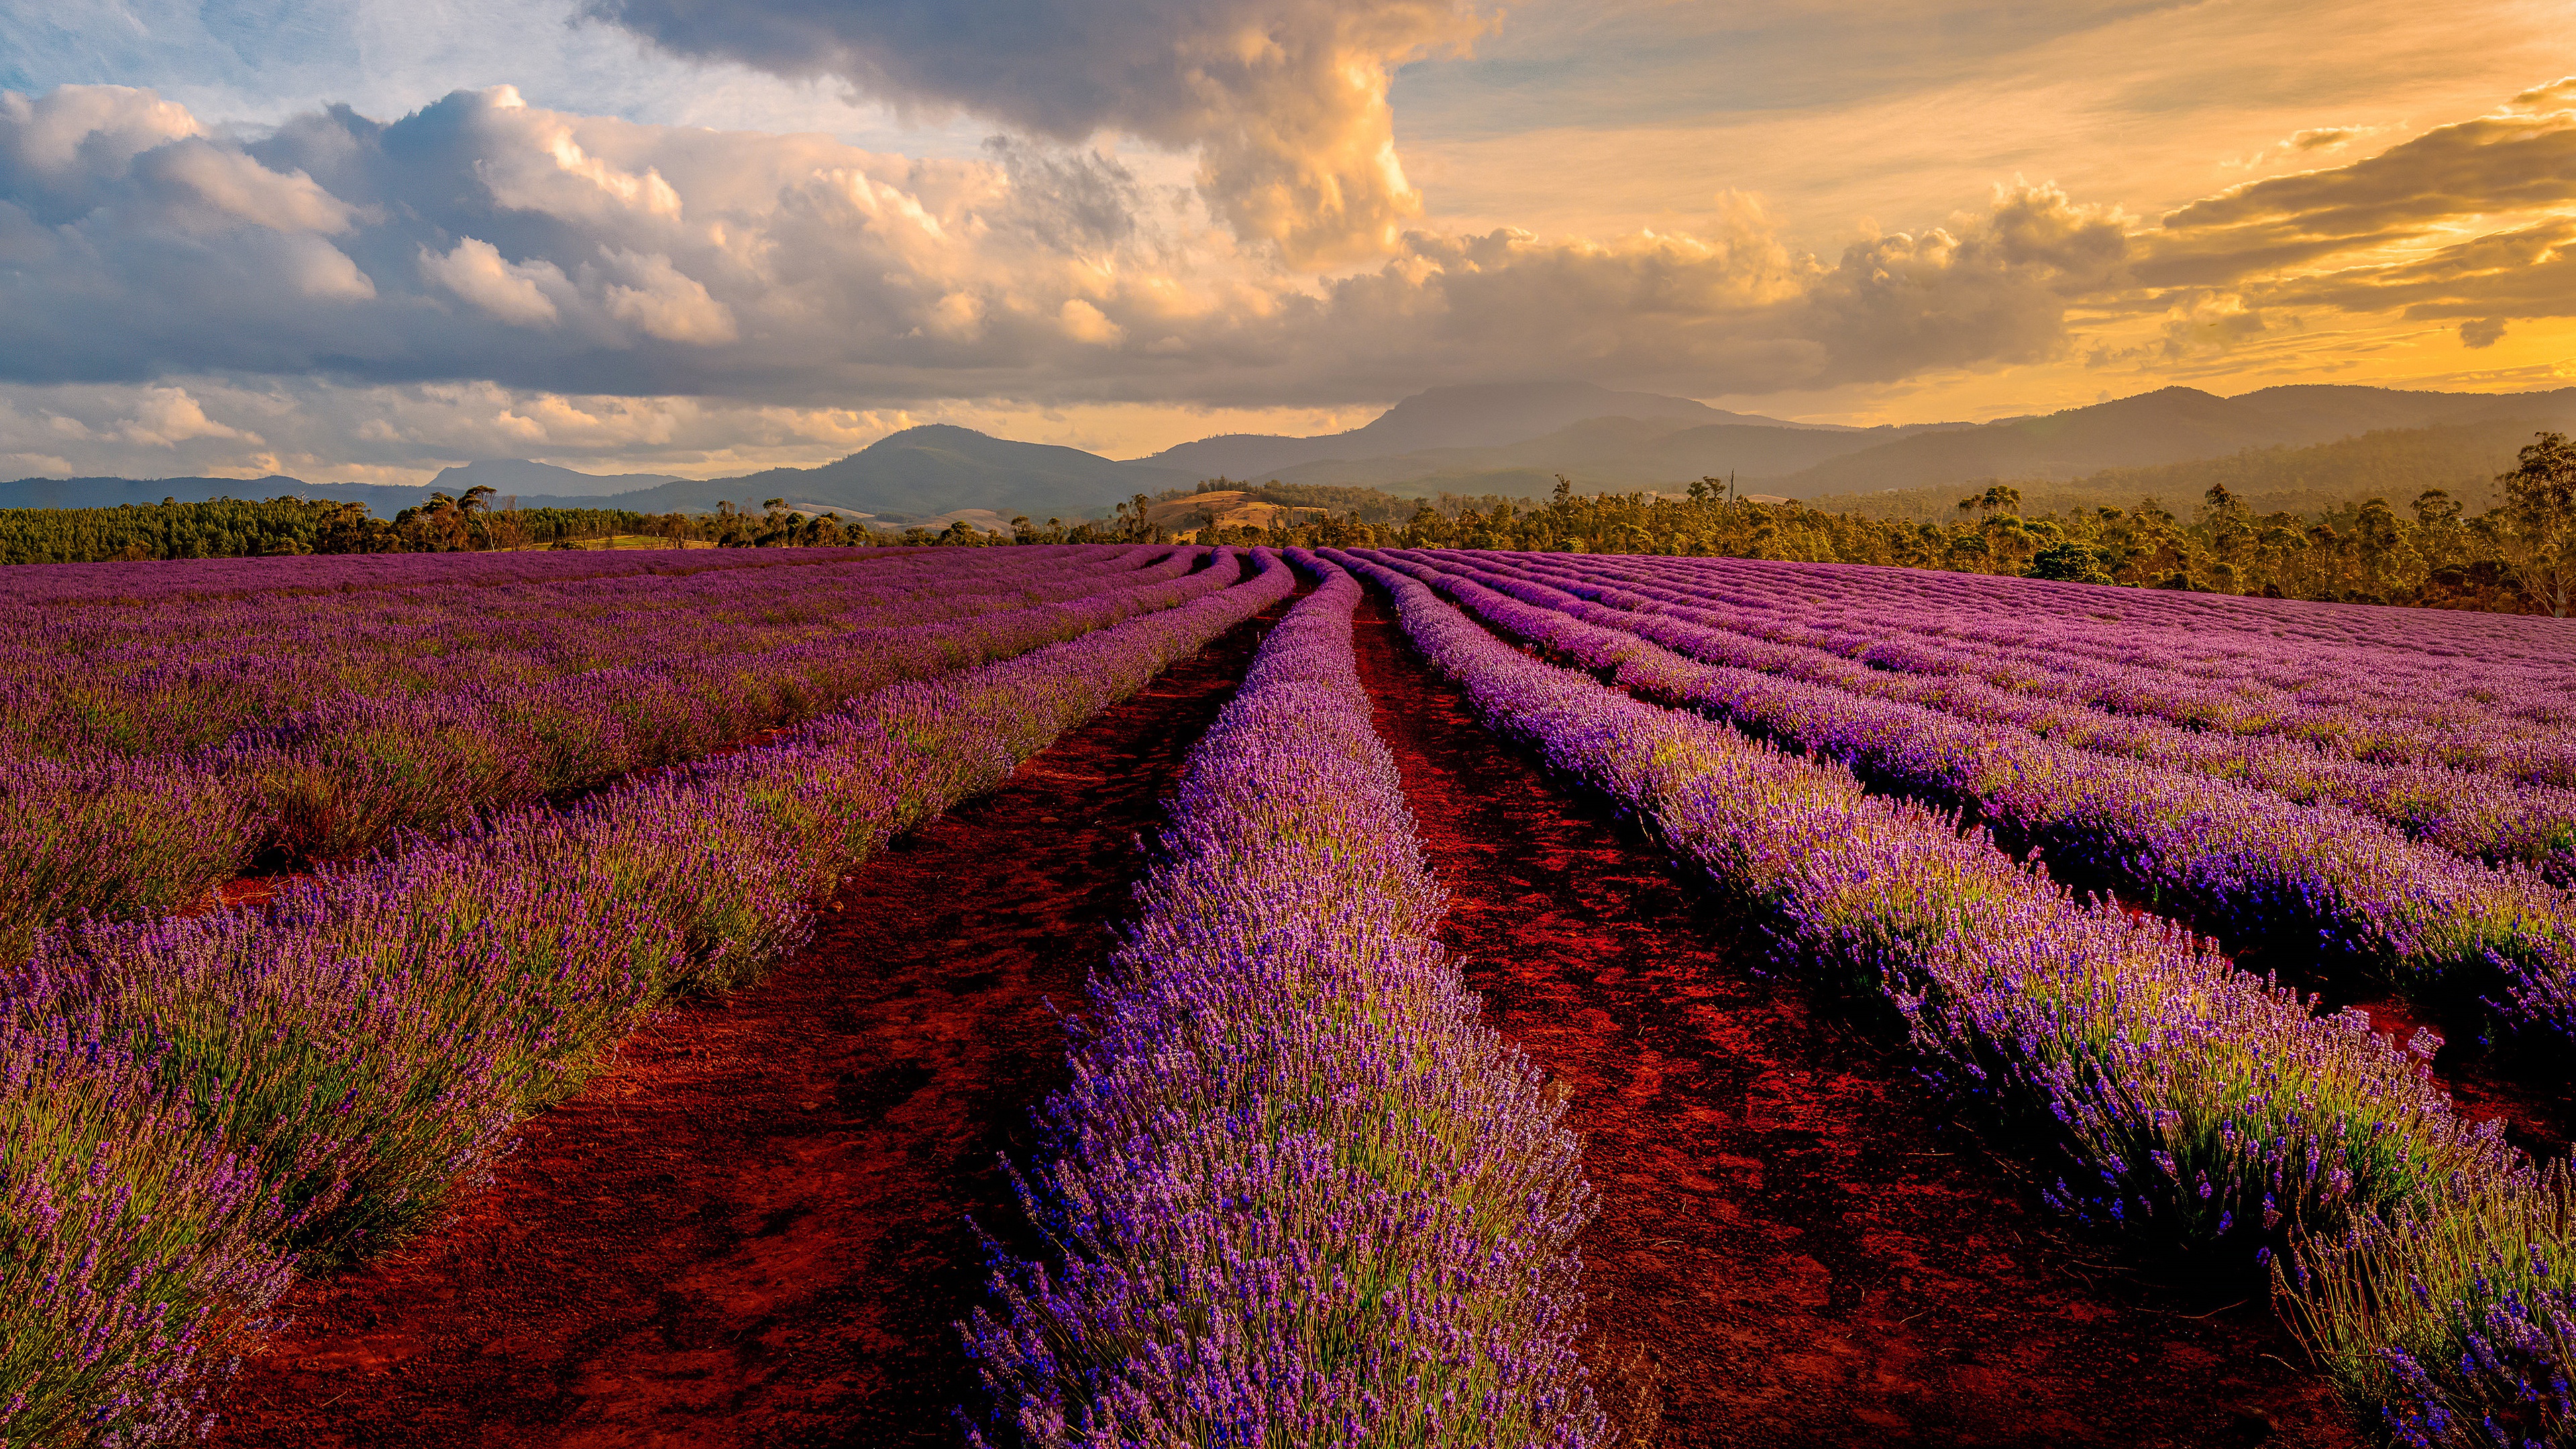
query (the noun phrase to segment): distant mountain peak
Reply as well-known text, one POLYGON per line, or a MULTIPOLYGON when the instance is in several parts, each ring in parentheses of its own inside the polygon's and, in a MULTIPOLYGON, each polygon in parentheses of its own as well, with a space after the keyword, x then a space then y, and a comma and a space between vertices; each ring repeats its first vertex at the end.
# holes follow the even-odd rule
POLYGON ((647 489, 677 481, 674 475, 658 474, 597 475, 526 459, 492 459, 444 468, 431 483, 432 489, 454 495, 477 486, 487 486, 504 495, 575 497, 601 497, 647 489))
POLYGON ((1337 434, 1308 437, 1244 434, 1220 435, 1174 446, 1142 462, 1203 477, 1254 477, 1311 462, 1379 458, 1445 448, 1487 448, 1526 442, 1596 418, 1618 418, 1683 427, 1730 423, 1839 432, 1845 429, 1728 412, 1694 400, 1648 393, 1615 391, 1593 383, 1561 379, 1439 386, 1408 396, 1362 427, 1337 434))

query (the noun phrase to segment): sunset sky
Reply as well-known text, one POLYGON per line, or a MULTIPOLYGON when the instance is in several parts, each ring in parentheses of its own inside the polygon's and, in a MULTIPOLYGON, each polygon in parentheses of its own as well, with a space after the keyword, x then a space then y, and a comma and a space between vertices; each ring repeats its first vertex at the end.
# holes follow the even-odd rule
POLYGON ((449 462, 526 455, 585 469, 710 475, 837 458, 899 427, 937 420, 1129 457, 1215 431, 1333 431, 1433 384, 1568 376, 1794 418, 1867 423, 2039 412, 2179 383, 2228 394, 2293 381, 2508 392, 2576 383, 2576 0, 1974 4, 1883 0, 1747 5, 1615 0, 888 0, 58 0, 0 6, 0 476, 289 472, 312 481, 418 482, 449 462))

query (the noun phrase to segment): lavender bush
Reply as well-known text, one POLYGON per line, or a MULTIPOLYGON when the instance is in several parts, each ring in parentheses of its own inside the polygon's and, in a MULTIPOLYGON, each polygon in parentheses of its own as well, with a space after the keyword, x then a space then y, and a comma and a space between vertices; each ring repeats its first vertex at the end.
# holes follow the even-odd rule
MULTIPOLYGON (((574 1089, 645 1009, 676 991, 739 985, 804 938, 809 903, 894 832, 994 783, 1051 739, 1290 590, 1286 564, 1265 554, 1250 581, 998 664, 874 692, 764 745, 602 793, 568 810, 521 809, 468 831, 293 883, 265 913, 49 929, 1 988, 0 1041, 43 1044, 50 1075, 13 1068, 0 1093, 9 1124, 0 1217, 0 1274, 37 1283, 69 1260, 89 1290, 74 1313, 45 1293, 0 1300, 0 1403, 45 1403, 47 1445, 160 1443, 189 1427, 185 1381, 253 1341, 293 1250, 333 1256, 383 1247, 485 1174, 513 1121, 574 1089)), ((1236 579, 1236 559, 1220 554, 1214 577, 1236 579)))
POLYGON ((1323 564, 1324 581, 1268 637, 1241 690, 1192 753, 1158 862, 1138 890, 1142 920, 1092 985, 1093 1012, 1071 1052, 1075 1083, 1045 1108, 1046 1159, 1023 1184, 1023 1199, 1061 1256, 996 1269, 997 1313, 976 1312, 966 1343, 996 1405, 984 1427, 1026 1445, 1578 1445, 1604 1442, 1605 1425, 1574 1351, 1583 1308, 1572 1238, 1592 1209, 1560 1097, 1478 1017, 1478 1005, 1432 936, 1442 906, 1352 662, 1351 617, 1361 590, 1346 573, 1323 564))
MULTIPOLYGON (((1147 583, 1181 576, 1206 557, 1204 549, 945 550, 950 555, 533 582, 420 580, 405 588, 265 595, 158 607, 94 604, 0 611, 0 754, 13 758, 86 758, 102 754, 167 754, 220 746, 248 732, 293 727, 311 710, 362 700, 395 700, 477 688, 528 686, 593 670, 670 665, 766 651, 886 623, 928 623, 1023 604, 1066 602, 1116 581, 1147 583)), ((476 565, 460 556, 452 570, 470 577, 476 565)))
MULTIPOLYGON (((2018 1110, 2060 1165, 2049 1200, 2077 1216, 2133 1234, 2275 1259, 2280 1290, 2351 1391, 2430 1444, 2509 1444, 2450 1407, 2461 1402, 2529 1403, 2533 1392, 2564 1396, 2566 1275, 2576 1256, 2562 1169, 2539 1174, 2493 1127, 2464 1125, 2421 1062, 2370 1030, 2356 1012, 2333 1016, 2222 961, 2183 931, 2075 897, 1929 808, 1867 792, 1844 767, 1792 756, 1692 715, 1654 706, 1522 654, 1403 573, 1327 550, 1392 589, 1406 631, 1491 724, 1639 814, 1679 856, 1771 924, 1783 962, 1871 987, 1901 1013, 1929 1080, 1971 1102, 2018 1110), (2387 1313, 2391 1289, 2411 1276, 2427 1285, 2413 1316, 2387 1313)), ((2527 1415, 2534 1439, 2566 1437, 2564 1408, 2545 1424, 2527 1415)))
POLYGON ((2564 1161, 2497 1179, 2465 1181, 2454 1199, 2431 1208, 2366 1217, 2340 1234, 2304 1243, 2278 1272, 2276 1290, 2304 1341, 2356 1399, 2379 1406, 2379 1421, 2392 1441, 2416 1449, 2518 1449, 2576 1441, 2576 1232, 2576 1179, 2564 1161))
POLYGON ((2294 804, 2259 790, 2059 745, 2022 730, 1977 724, 1927 709, 1739 669, 1699 664, 1645 641, 1500 592, 1471 577, 1396 558, 1393 566, 1427 576, 1480 615, 1647 693, 1708 711, 1823 758, 1846 762, 1904 788, 1975 807, 1982 818, 2169 909, 2177 908, 2241 941, 2300 938, 2385 972, 2405 991, 2495 991, 2494 1004, 2508 1025, 2576 1039, 2576 910, 2565 893, 2526 873, 2494 870, 2415 843, 2385 825, 2341 811, 2294 804))
POLYGON ((1973 677, 2102 709, 2234 734, 2281 735, 2351 759, 2486 769, 2532 784, 2576 786, 2575 685, 2576 630, 2546 618, 2469 621, 2459 612, 2325 606, 2343 621, 2367 621, 2366 642, 2329 642, 2290 621, 2315 618, 2319 606, 2235 629, 2210 616, 2216 601, 2163 599, 2149 591, 1928 574, 1914 580, 1889 578, 1908 571, 1726 560, 1621 560, 1620 581, 1661 603, 1734 609, 1737 627, 1774 641, 1829 649, 1886 671, 1973 677))
POLYGON ((208 1372, 225 1372, 229 1354, 264 1331, 266 1314, 289 1282, 292 1259, 273 1244, 297 1222, 247 1157, 218 1137, 198 1133, 133 1057, 65 1034, 14 1024, 0 1027, 0 1306, 0 1442, 33 1446, 160 1443, 192 1436, 207 1420, 195 1382, 208 1372))
MULTIPOLYGON (((615 667, 508 687, 487 684, 398 699, 349 697, 194 754, 0 764, 0 784, 17 806, 0 825, 0 948, 42 922, 77 910, 115 917, 165 914, 267 853, 289 863, 354 854, 403 831, 459 824, 488 809, 592 786, 630 771, 684 760, 754 731, 796 721, 892 681, 1008 656, 1147 610, 1175 606, 1223 586, 1215 573, 1189 574, 1203 551, 1140 570, 1022 578, 1019 592, 967 596, 934 609, 906 597, 894 606, 923 615, 902 624, 859 627, 750 654, 686 659, 657 668, 615 667), (1069 587, 1079 591, 1069 602, 1026 602, 1069 587)), ((658 623, 664 636, 697 630, 683 612, 658 623)), ((811 581, 839 591, 829 575, 811 581)))
POLYGON ((1543 556, 1407 551, 1396 556, 1464 571, 1499 591, 1649 640, 1699 661, 1785 675, 1805 682, 1915 704, 1972 721, 2029 730, 2058 744, 2240 782, 2300 803, 2327 804, 2378 818, 2441 848, 2493 864, 2529 862, 2558 884, 2576 883, 2576 790, 2520 784, 2500 774, 2435 765, 2360 761, 2287 736, 2188 728, 2151 715, 2100 710, 2033 683, 2002 685, 1970 672, 1914 672, 1876 667, 1868 648, 1858 658, 1831 648, 1772 641, 1771 633, 1728 604, 1628 582, 1603 582, 1627 571, 1550 561, 1543 556))

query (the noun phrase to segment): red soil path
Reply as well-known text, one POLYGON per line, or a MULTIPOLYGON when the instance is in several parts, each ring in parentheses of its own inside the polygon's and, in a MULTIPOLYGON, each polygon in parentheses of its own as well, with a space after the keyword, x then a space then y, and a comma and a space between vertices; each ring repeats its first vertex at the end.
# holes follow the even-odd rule
POLYGON ((753 990, 668 1011, 580 1096, 528 1124, 495 1182, 437 1234, 377 1263, 303 1286, 288 1305, 296 1323, 227 1391, 215 1443, 236 1446, 947 1445, 960 1438, 948 1412, 974 1391, 951 1325, 981 1301, 983 1252, 967 1217, 1007 1236, 1020 1218, 996 1156, 1028 1150, 1030 1108, 1062 1079, 1065 1037, 1047 999, 1073 1011, 1129 902, 1139 836, 1158 822, 1184 756, 1231 693, 1257 641, 1258 625, 1238 630, 1026 764, 998 792, 962 806, 865 865, 824 913, 814 942, 753 990))
POLYGON ((1900 1049, 1815 1007, 1790 977, 1761 978, 1733 928, 1700 916, 1655 854, 1602 813, 1552 790, 1533 762, 1498 745, 1411 650, 1375 592, 1360 615, 1358 656, 1434 868, 1454 898, 1446 932, 1495 1023, 1568 1089, 1602 1211, 1583 1242, 1595 1330, 1586 1352, 1614 1405, 1658 1378, 1664 1405, 1657 1445, 2356 1445, 2330 1391, 2245 1282, 2193 1283, 2169 1267, 2152 1283, 2119 1269, 2116 1249, 2066 1237, 2014 1178, 1908 1076, 1900 1049))

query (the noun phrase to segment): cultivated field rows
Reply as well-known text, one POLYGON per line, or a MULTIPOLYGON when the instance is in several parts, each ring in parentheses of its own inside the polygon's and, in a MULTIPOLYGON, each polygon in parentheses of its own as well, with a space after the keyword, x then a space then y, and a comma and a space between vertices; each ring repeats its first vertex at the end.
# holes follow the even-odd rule
POLYGON ((922 555, 692 574, 240 598, 150 611, 120 606, 46 610, 41 623, 11 631, 0 649, 0 755, 49 759, 175 752, 223 745, 244 733, 292 728, 318 707, 482 687, 521 687, 580 672, 755 652, 879 623, 924 622, 992 609, 995 595, 1031 603, 1069 600, 1097 588, 1101 575, 1160 565, 1187 571, 1175 549, 1101 550, 1101 557, 1002 564, 922 555))
MULTIPOLYGON (((163 754, 12 761, 0 766, 0 784, 20 806, 0 829, 0 943, 76 911, 123 919, 166 913, 256 865, 282 870, 372 850, 403 832, 451 829, 481 812, 596 786, 637 770, 681 763, 758 732, 793 724, 858 692, 1067 639, 1132 613, 1175 606, 1220 585, 1202 551, 1150 550, 1092 564, 1068 581, 1046 569, 1031 577, 958 569, 943 603, 925 608, 905 594, 781 643, 736 635, 740 650, 675 648, 668 662, 614 665, 508 683, 485 680, 417 693, 344 693, 311 707, 265 715, 208 748, 163 754)), ((650 636, 705 637, 687 610, 669 611, 650 636)), ((186 709, 145 687, 131 703, 143 715, 186 709)), ((824 595, 847 587, 828 573, 803 582, 824 595)))
POLYGON ((997 664, 869 692, 775 740, 573 805, 505 813, 463 834, 291 882, 263 912, 47 929, 6 980, 6 1122, 13 1220, 34 1230, 5 1262, 13 1318, 0 1348, 0 1381, 27 1386, 4 1422, 12 1438, 151 1442, 194 1429, 196 1378, 255 1334, 302 1258, 352 1256, 430 1220, 457 1189, 477 1182, 517 1119, 568 1093, 659 1000, 748 981, 801 937, 810 902, 897 831, 997 781, 1051 738, 1288 591, 1287 566, 1265 557, 1243 583, 1235 556, 1220 553, 1204 572, 1223 587, 997 664))
MULTIPOLYGON (((660 1003, 743 988, 806 939, 812 910, 895 836, 1003 780, 1056 737, 1309 582, 1195 749, 1141 875, 1124 944, 1101 966, 1017 1183, 1036 1235, 991 1251, 991 1295, 960 1329, 983 1398, 963 1408, 971 1442, 1607 1445, 1647 1429, 1589 1361, 1581 1237, 1598 1204, 1563 1097, 1491 1023, 1438 935, 1443 904, 1352 651, 1363 585, 1391 598, 1406 637, 1500 740, 1636 822, 1725 916, 1748 924, 1786 989, 1865 1003, 1942 1102, 2032 1175, 2049 1210, 2135 1263, 2183 1258, 2271 1297, 2362 1417, 2407 1444, 2566 1442, 2576 1416, 2576 1188, 2445 1093, 2431 1033, 2400 1043, 2299 989, 2323 977, 2381 979, 2528 1070, 2561 1074, 2576 1027, 2576 797, 2557 765, 2569 712, 2561 660, 2497 622, 2405 619, 2385 648, 2345 611, 1799 565, 1476 553, 1008 550, 649 583, 632 611, 598 575, 469 573, 474 589, 594 595, 567 615, 601 639, 648 616, 685 631, 697 598, 762 646, 550 679, 468 724, 469 687, 341 708, 417 713, 334 756, 303 734, 268 746, 327 777, 338 836, 259 796, 227 838, 198 815, 115 833, 161 798, 65 780, 54 834, 21 850, 60 883, 16 908, 29 946, 5 978, 5 1181, 0 1436, 70 1443, 157 1443, 202 1421, 196 1388, 273 1313, 293 1278, 432 1229, 534 1113, 576 1092, 660 1003), (265 849, 314 866, 257 911, 167 912, 265 849), (424 737, 484 766, 368 768, 424 737), (650 747, 557 742, 611 716, 650 747)), ((356 586, 396 653, 435 635, 419 572, 385 569, 356 586)), ((254 609, 253 569, 202 579, 254 609)))
POLYGON ((1917 672, 1831 649, 1775 641, 1760 620, 1736 627, 1742 617, 1723 608, 1665 604, 1561 570, 1531 569, 1488 556, 1465 560, 1477 577, 1517 597, 1632 633, 1708 664, 1732 666, 1911 704, 1979 723, 2006 726, 2090 751, 2235 781, 2302 803, 2327 803, 2381 819, 2428 843, 2493 864, 2528 862, 2562 883, 2576 871, 2576 790, 2524 784, 2490 770, 2358 760, 2287 737, 2190 728, 2159 717, 2086 705, 2039 687, 1999 685, 1965 673, 1917 672))
POLYGON ((2416 842, 2388 824, 2351 812, 2303 804, 2233 781, 2070 747, 2034 733, 1741 668, 1701 664, 1631 634, 1577 616, 1626 621, 1563 593, 1485 577, 1542 601, 1531 604, 1475 576, 1389 556, 1391 564, 1436 581, 1481 616, 1649 695, 1708 712, 1803 752, 1847 763, 1868 777, 1975 812, 1979 819, 2044 853, 2063 875, 2109 885, 2192 920, 2246 949, 2285 940, 2292 960, 2340 956, 2391 977, 2401 989, 2446 1004, 2492 999, 2509 1032, 2542 1032, 2549 1047, 2576 1035, 2576 904, 2565 890, 2530 872, 2496 868, 2416 842))
MULTIPOLYGON (((1350 558, 1396 593, 1408 631, 1497 728, 1526 740, 1556 767, 1634 808, 1672 850, 1777 924, 1785 954, 1812 973, 1870 983, 1904 1016, 1929 1071, 1962 1099, 2015 1113, 2073 1170, 2056 1180, 2055 1204, 2149 1242, 2226 1243, 2269 1261, 2286 1308, 2358 1400, 2379 1409, 2399 1438, 2474 1443, 2486 1422, 2564 1432, 2576 1302, 2576 1207, 2564 1161, 2535 1167, 2492 1128, 2465 1124, 2417 1060, 2352 1014, 2319 1015, 2310 1001, 2233 967, 2174 925, 2077 898, 1941 813, 1867 790, 1828 750, 1812 761, 1533 659, 1460 613, 1407 570, 1350 558)), ((1642 643, 1602 646, 1601 632, 1419 565, 1508 631, 1659 692, 1630 662, 1642 643)))
POLYGON ((1816 647, 1889 670, 1930 675, 1970 674, 2005 689, 2232 734, 2284 737, 2355 759, 2491 768, 2533 782, 2566 784, 2576 780, 2565 729, 2569 683, 2560 664, 2553 675, 2528 676, 2505 661, 2462 656, 2411 670, 2399 654, 2347 657, 2339 672, 2316 676, 2313 646, 2263 640, 2264 660, 2282 674, 2281 685, 2266 684, 2244 663, 2216 683, 2162 655, 2172 635, 2200 632, 2182 627, 2128 630, 2123 658, 2090 663, 2077 653, 2026 642, 2053 630, 2046 618, 2025 630, 1995 625, 1962 642, 1950 639, 1940 604, 1866 609, 1866 623, 1834 623, 1809 594, 1754 592, 1631 576, 1615 567, 1585 582, 1622 584, 1632 606, 1723 611, 1731 626, 1778 642, 1816 647))

